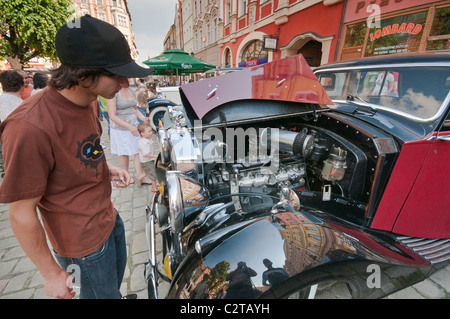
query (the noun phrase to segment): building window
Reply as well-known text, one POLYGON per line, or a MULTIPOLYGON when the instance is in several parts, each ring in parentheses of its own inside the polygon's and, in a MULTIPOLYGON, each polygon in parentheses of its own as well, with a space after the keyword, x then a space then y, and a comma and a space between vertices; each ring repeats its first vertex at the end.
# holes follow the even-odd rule
POLYGON ((224 56, 225 54, 225 59, 224 57, 225 63, 225 67, 227 68, 232 67, 231 62, 231 52, 229 48, 228 47, 225 51, 224 56))
POLYGON ((97 5, 103 5, 103 0, 97 0, 96 3, 97 1, 97 5))
POLYGON ((217 19, 214 19, 214 25, 213 38, 213 42, 217 42, 218 40, 218 24, 217 19))
POLYGON ((427 44, 426 50, 446 50, 450 49, 450 7, 435 9, 435 13, 433 22, 428 39, 427 44))
POLYGON ((199 38, 199 34, 197 32, 195 35, 195 49, 197 52, 200 48, 199 38))
POLYGON ((366 35, 367 26, 365 22, 350 26, 347 29, 347 33, 345 38, 345 42, 344 46, 347 47, 352 47, 363 46, 366 35))
POLYGON ((118 16, 118 23, 121 27, 122 26, 126 27, 127 25, 127 18, 125 16, 119 15, 118 16))
POLYGON ((240 0, 239 3, 239 17, 240 17, 247 14, 247 0, 240 0))
POLYGON ((226 25, 230 24, 231 10, 231 1, 229 0, 227 0, 225 4, 225 15, 224 19, 225 21, 225 25, 226 25))
POLYGON ((241 57, 241 61, 238 66, 251 66, 268 62, 268 52, 265 50, 263 50, 263 41, 259 40, 253 40, 247 44, 242 52, 241 57))

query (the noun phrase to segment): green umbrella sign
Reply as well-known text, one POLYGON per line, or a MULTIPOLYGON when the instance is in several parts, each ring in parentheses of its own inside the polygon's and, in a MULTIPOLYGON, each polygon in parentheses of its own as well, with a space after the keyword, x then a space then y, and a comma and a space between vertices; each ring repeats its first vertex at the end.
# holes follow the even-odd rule
POLYGON ((196 58, 190 55, 186 52, 182 50, 178 49, 172 49, 165 52, 161 55, 142 62, 149 66, 153 69, 153 75, 177 75, 185 73, 201 73, 211 69, 215 69, 215 66, 206 62, 196 58))

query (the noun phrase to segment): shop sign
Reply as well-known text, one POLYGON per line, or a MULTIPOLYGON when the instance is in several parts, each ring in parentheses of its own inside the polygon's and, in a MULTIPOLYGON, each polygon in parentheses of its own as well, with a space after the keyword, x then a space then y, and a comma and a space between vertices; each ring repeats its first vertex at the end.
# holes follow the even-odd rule
POLYGON ((374 32, 370 33, 370 40, 373 41, 380 38, 381 37, 393 34, 400 33, 411 34, 415 35, 419 33, 423 28, 424 27, 420 24, 408 23, 404 23, 400 24, 394 24, 386 26, 381 29, 378 29, 374 32))
POLYGON ((255 66, 258 64, 257 61, 258 60, 249 60, 251 61, 246 61, 246 67, 250 67, 255 66))

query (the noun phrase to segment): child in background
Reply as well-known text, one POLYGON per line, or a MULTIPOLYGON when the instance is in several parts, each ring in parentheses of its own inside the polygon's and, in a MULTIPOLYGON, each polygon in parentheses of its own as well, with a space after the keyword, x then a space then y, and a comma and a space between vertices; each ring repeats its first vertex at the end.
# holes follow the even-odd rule
POLYGON ((150 180, 153 188, 153 192, 157 191, 156 178, 155 165, 155 161, 158 156, 154 151, 152 137, 152 129, 150 125, 146 123, 140 123, 138 126, 138 130, 141 137, 138 142, 138 148, 140 161, 144 172, 144 175, 139 178, 137 182, 137 186, 140 187, 144 183, 149 183, 148 180, 150 180))
MULTIPOLYGON (((143 115, 145 118, 148 114, 147 113, 148 108, 147 93, 145 92, 139 91, 136 98, 138 105, 138 109, 143 115)), ((140 123, 144 122, 138 118, 139 123, 140 123)))

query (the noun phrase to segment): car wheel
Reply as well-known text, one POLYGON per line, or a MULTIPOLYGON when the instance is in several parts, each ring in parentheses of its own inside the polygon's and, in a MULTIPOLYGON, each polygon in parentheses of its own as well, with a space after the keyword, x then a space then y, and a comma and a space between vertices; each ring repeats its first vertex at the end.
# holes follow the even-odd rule
POLYGON ((150 113, 149 115, 150 121, 150 125, 151 125, 153 130, 157 131, 157 129, 159 125, 159 120, 162 120, 164 116, 167 111, 167 107, 163 106, 160 106, 150 109, 150 113))

